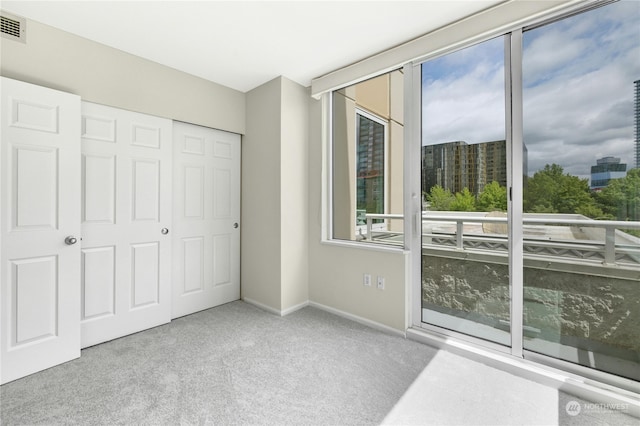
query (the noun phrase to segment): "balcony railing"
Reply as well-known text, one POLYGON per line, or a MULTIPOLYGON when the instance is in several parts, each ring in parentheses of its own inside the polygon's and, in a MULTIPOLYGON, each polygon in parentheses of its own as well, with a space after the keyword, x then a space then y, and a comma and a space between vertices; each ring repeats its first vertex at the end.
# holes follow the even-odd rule
MULTIPOLYGON (((635 268, 640 265, 640 239, 622 230, 640 230, 640 222, 594 220, 578 215, 546 214, 525 214, 523 220, 523 248, 526 256, 538 257, 569 258, 575 260, 600 263, 606 266, 626 265, 635 268)), ((483 216, 475 212, 422 212, 422 244, 424 248, 437 246, 459 251, 470 250, 484 250, 508 252, 507 217, 483 216)), ((400 220, 404 218, 402 214, 366 214, 367 230, 365 241, 393 243, 393 236, 401 236, 400 232, 380 231, 373 231, 373 219, 400 220)))

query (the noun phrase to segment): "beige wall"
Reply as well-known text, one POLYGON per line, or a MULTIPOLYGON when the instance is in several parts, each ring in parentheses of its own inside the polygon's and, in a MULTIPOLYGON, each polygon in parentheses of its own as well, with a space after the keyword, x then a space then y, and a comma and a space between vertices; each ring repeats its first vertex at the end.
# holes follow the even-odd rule
POLYGON ((84 100, 134 111, 192 123, 242 134, 245 129, 245 95, 240 92, 106 46, 27 19, 27 40, 26 44, 0 37, 0 74, 7 77, 79 95, 84 100))
POLYGON ((243 141, 242 198, 243 219, 242 242, 242 297, 276 312, 282 313, 308 301, 308 204, 307 200, 308 174, 308 90, 285 78, 279 77, 247 93, 247 131, 243 141))
POLYGON ((281 191, 280 132, 281 112, 280 108, 281 96, 281 88, 280 79, 275 79, 248 92, 246 96, 246 133, 243 139, 242 154, 242 219, 241 248, 241 297, 276 310, 281 310, 281 218, 280 201, 281 191))
POLYGON ((321 102, 310 99, 309 140, 309 300, 316 303, 404 332, 407 326, 406 311, 405 277, 407 277, 408 255, 401 251, 377 251, 360 247, 347 247, 332 243, 321 243, 322 227, 322 184, 323 180, 322 165, 323 152, 322 131, 322 113, 321 102), (363 286, 363 273, 370 273, 375 281, 377 275, 385 277, 386 290, 378 290, 375 286, 367 287, 363 286))
POLYGON ((309 90, 285 78, 281 78, 282 89, 281 116, 281 221, 282 257, 281 270, 282 284, 281 309, 285 311, 308 301, 308 268, 309 264, 308 241, 308 225, 309 221, 308 192, 309 181, 308 166, 309 113, 308 102, 310 98, 309 90))

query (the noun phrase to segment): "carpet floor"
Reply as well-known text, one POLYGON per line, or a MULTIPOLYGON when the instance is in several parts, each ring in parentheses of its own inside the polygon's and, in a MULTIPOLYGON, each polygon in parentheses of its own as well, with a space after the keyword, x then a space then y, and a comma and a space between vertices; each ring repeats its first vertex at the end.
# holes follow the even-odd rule
POLYGON ((640 425, 640 419, 581 400, 554 389, 457 355, 376 330, 312 307, 307 307, 284 317, 270 314, 244 302, 238 301, 174 320, 168 324, 85 349, 80 358, 4 385, 0 387, 0 425, 64 424, 91 425, 404 425, 640 425), (567 408, 577 404, 582 408, 579 414, 567 408))
POLYGON ((4 425, 49 424, 113 425, 120 424, 279 424, 328 424, 337 425, 360 424, 379 424, 437 352, 428 346, 384 333, 314 308, 308 307, 284 317, 272 315, 243 302, 239 301, 174 320, 168 324, 85 349, 80 358, 4 385, 0 389, 0 422, 4 425))

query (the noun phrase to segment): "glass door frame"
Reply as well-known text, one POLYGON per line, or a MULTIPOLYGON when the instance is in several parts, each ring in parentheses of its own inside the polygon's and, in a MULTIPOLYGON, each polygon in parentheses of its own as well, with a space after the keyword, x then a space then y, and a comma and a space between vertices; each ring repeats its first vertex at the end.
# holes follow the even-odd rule
POLYGON ((470 344, 476 348, 509 355, 513 358, 531 362, 545 369, 551 368, 554 375, 559 373, 578 380, 585 378, 629 392, 637 387, 638 383, 633 380, 528 350, 524 348, 524 325, 523 321, 524 303, 523 189, 523 79, 522 75, 523 33, 528 29, 572 14, 589 10, 595 4, 591 4, 555 17, 501 31, 421 58, 404 66, 405 150, 405 194, 411 194, 405 197, 405 247, 410 253, 407 290, 408 324, 411 328, 428 332, 447 340, 451 337, 458 341, 470 344), (505 36, 505 80, 508 216, 507 222, 509 237, 508 263, 509 267, 511 345, 508 347, 479 338, 428 324, 422 321, 422 300, 421 289, 422 267, 422 231, 421 156, 415 154, 421 152, 422 97, 421 65, 426 61, 499 36, 505 36))
POLYGON ((413 62, 404 66, 405 84, 405 147, 405 178, 407 186, 406 193, 411 194, 411 198, 405 201, 405 212, 413 216, 404 222, 412 229, 405 229, 405 235, 411 235, 406 241, 411 252, 411 322, 412 326, 452 337, 499 352, 506 353, 519 358, 523 358, 523 313, 524 293, 523 272, 524 268, 522 223, 523 215, 521 190, 515 191, 511 188, 522 188, 523 130, 522 97, 522 29, 517 29, 510 32, 492 35, 464 46, 459 46, 413 62), (495 37, 504 37, 505 79, 505 130, 507 154, 507 183, 508 197, 507 222, 509 243, 508 258, 510 298, 510 345, 506 346, 479 338, 426 323, 422 321, 421 274, 422 251, 421 156, 412 154, 421 151, 422 95, 421 66, 425 62, 471 45, 477 44, 495 37))

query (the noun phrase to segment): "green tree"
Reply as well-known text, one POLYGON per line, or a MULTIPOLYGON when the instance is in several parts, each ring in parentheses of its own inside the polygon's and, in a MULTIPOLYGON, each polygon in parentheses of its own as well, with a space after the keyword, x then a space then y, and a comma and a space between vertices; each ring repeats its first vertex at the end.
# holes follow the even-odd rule
POLYGON ((604 213, 609 215, 618 220, 627 221, 625 220, 640 221, 640 169, 636 168, 627 172, 627 177, 611 180, 608 185, 599 192, 595 194, 595 200, 604 213))
POLYGON ((475 202, 475 198, 473 194, 465 187, 462 192, 456 193, 454 201, 450 204, 450 210, 455 211, 476 211, 475 202))
POLYGON ((451 210, 450 206, 455 199, 454 195, 448 190, 445 190, 441 185, 436 185, 431 188, 429 192, 426 196, 426 200, 430 203, 430 209, 436 211, 447 211, 451 210))
POLYGON ((529 178, 524 193, 524 211, 536 213, 577 213, 593 215, 599 215, 602 211, 599 212, 594 199, 590 195, 588 179, 584 179, 565 173, 562 167, 556 164, 547 165, 543 169, 535 173, 533 177, 529 178))
POLYGON ((507 211, 507 191, 506 187, 502 187, 498 182, 494 181, 485 186, 482 192, 479 196, 476 205, 477 211, 507 211))

